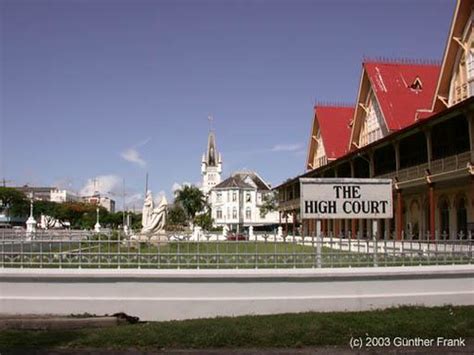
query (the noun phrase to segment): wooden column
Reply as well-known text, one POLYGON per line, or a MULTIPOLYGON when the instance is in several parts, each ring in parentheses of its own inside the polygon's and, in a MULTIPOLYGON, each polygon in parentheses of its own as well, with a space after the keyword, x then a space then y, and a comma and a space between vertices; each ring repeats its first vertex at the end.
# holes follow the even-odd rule
POLYGON ((394 143, 395 156, 396 168, 396 172, 398 176, 398 172, 400 169, 400 157, 399 146, 399 142, 397 141, 395 142, 394 143))
POLYGON ((351 221, 351 233, 352 239, 355 239, 357 236, 357 220, 353 218, 351 221))
POLYGON ((430 232, 429 230, 430 235, 430 239, 433 240, 435 239, 435 207, 434 188, 434 184, 430 184, 429 187, 429 221, 430 227, 429 225, 430 232))
POLYGON ((396 230, 397 240, 402 240, 403 222, 402 200, 402 193, 401 189, 397 189, 399 190, 396 190, 397 201, 396 214, 396 230))
POLYGON ((429 129, 425 131, 426 142, 427 150, 427 156, 428 168, 431 169, 432 153, 432 147, 431 130, 429 129))
POLYGON ((474 162, 474 112, 471 112, 467 114, 468 124, 469 130, 470 146, 471 158, 471 162, 474 162))
POLYGON ((339 237, 340 231, 340 226, 341 220, 334 220, 333 225, 334 235, 337 237, 339 237))

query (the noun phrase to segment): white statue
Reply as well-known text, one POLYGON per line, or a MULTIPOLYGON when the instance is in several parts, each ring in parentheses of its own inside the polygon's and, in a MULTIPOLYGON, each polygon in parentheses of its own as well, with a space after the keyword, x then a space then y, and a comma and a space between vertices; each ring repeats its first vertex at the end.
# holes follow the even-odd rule
POLYGON ((142 211, 142 228, 139 234, 129 236, 130 240, 142 242, 142 241, 165 242, 167 241, 166 233, 164 228, 166 221, 167 201, 164 195, 157 207, 154 207, 153 197, 151 191, 147 191, 142 211))
POLYGON ((164 231, 164 227, 166 222, 166 217, 167 201, 165 196, 162 197, 160 202, 156 208, 154 206, 153 199, 151 191, 148 191, 145 199, 143 208, 142 213, 142 227, 141 234, 145 234, 149 235, 164 231))

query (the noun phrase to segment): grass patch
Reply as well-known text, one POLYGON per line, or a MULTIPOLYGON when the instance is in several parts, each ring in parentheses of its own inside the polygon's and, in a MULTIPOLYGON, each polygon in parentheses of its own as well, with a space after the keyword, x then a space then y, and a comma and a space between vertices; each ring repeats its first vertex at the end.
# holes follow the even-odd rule
POLYGON ((467 338, 474 338, 474 306, 446 307, 435 308, 405 307, 366 312, 328 313, 304 313, 261 316, 225 317, 221 318, 163 322, 153 322, 100 329, 87 329, 71 331, 0 331, 0 351, 25 349, 90 348, 126 349, 130 348, 149 349, 175 348, 190 349, 227 348, 292 348, 331 345, 347 346, 351 337, 377 336, 384 337, 409 337, 434 338, 441 336, 448 338, 462 337, 467 338))

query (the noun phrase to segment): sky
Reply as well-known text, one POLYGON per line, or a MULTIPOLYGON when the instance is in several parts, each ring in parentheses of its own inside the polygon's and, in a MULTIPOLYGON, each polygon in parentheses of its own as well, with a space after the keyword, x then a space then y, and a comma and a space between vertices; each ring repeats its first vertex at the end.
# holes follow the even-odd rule
POLYGON ((93 192, 93 179, 97 178, 99 190, 116 198, 122 208, 122 185, 125 185, 127 207, 142 203, 146 173, 149 173, 149 188, 156 194, 164 194, 172 200, 173 190, 185 183, 199 184, 201 157, 206 148, 209 125, 208 116, 212 114, 218 149, 223 157, 223 179, 238 169, 253 169, 274 186, 304 171, 307 147, 315 102, 355 103, 363 57, 405 58, 441 60, 455 4, 455 0, 293 0, 0 0, 0 179, 9 180, 8 185, 58 186, 82 193, 93 192))

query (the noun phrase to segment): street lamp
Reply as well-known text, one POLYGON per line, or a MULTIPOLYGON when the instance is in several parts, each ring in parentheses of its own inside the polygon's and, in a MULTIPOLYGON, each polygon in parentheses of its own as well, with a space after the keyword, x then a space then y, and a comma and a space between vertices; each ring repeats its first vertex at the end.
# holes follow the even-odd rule
POLYGON ((96 219, 96 223, 94 227, 94 231, 98 233, 99 231, 100 233, 101 227, 101 226, 99 222, 99 207, 97 207, 96 210, 97 217, 96 219))
POLYGON ((26 222, 27 230, 26 229, 27 235, 29 235, 34 234, 36 231, 36 221, 33 216, 33 192, 31 192, 30 197, 30 215, 26 222))

